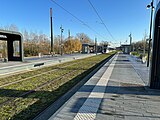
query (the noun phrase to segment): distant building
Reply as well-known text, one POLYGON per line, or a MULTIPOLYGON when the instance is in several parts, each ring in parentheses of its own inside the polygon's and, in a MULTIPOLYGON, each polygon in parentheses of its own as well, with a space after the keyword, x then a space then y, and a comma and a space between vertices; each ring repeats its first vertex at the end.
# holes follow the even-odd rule
POLYGON ((82 46, 82 54, 94 53, 98 52, 96 53, 108 53, 113 50, 113 48, 109 48, 108 45, 97 45, 97 51, 96 48, 95 44, 93 44, 83 43, 82 46))
POLYGON ((88 45, 89 47, 89 53, 95 53, 95 45, 88 45))
POLYGON ((103 48, 101 47, 103 46, 97 46, 97 53, 102 53, 103 48))
POLYGON ((123 53, 126 54, 130 54, 131 50, 131 45, 121 45, 121 47, 120 47, 123 53))
MULTIPOLYGON (((83 43, 82 46, 82 54, 95 53, 96 53, 96 49, 95 45, 86 43, 83 43)), ((102 53, 103 47, 101 46, 97 46, 97 53, 102 53)))
POLYGON ((90 53, 89 48, 89 44, 85 43, 84 43, 82 45, 82 54, 86 54, 90 53))
POLYGON ((108 48, 108 44, 106 45, 102 45, 102 53, 108 53, 109 52, 108 48))

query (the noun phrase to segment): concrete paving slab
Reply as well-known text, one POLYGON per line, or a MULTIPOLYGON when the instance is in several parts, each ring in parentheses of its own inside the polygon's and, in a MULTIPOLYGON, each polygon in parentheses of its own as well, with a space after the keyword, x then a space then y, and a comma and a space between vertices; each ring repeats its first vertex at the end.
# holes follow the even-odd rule
MULTIPOLYGON (((156 92, 156 96, 154 90, 149 90, 151 89, 146 90, 145 87, 147 84, 149 79, 148 78, 149 71, 147 67, 143 64, 136 61, 135 62, 133 57, 128 55, 119 55, 118 59, 118 66, 115 65, 115 67, 110 78, 104 97, 105 101, 103 99, 100 107, 101 109, 102 114, 104 111, 104 113, 112 115, 117 120, 116 116, 119 115, 124 117, 119 119, 132 120, 145 120, 160 119, 158 115, 153 116, 153 114, 160 114, 160 113, 156 112, 159 111, 158 106, 156 105, 160 104, 160 101, 156 101, 154 105, 154 100, 159 98, 160 94, 160 93, 156 92), (102 106, 108 106, 106 105, 110 106, 111 110, 116 110, 114 111, 106 111, 105 112, 106 108, 102 106), (114 94, 118 94, 120 96, 115 97, 111 96, 114 94), (153 105, 148 107, 147 106, 151 104, 153 105), (152 94, 148 92, 152 91, 152 94), (121 65, 120 61, 121 62, 123 63, 121 65), (106 100, 109 99, 111 100, 106 100)), ((101 113, 97 113, 97 114, 101 114, 101 113)))
POLYGON ((81 120, 160 120, 160 90, 152 90, 147 87, 149 79, 148 80, 149 71, 147 67, 143 64, 137 61, 133 56, 121 54, 118 54, 113 60, 104 65, 90 80, 85 84, 68 100, 65 105, 60 108, 56 113, 51 116, 49 120, 59 120, 57 119, 64 120, 68 119, 81 120))
MULTIPOLYGON (((107 73, 106 71, 107 68, 109 63, 107 63, 93 76, 80 88, 77 92, 68 102, 61 110, 57 112, 52 116, 51 116, 50 120, 57 118, 57 115, 62 113, 63 115, 63 109, 65 109, 65 107, 70 108, 71 108, 69 113, 68 111, 68 114, 72 113, 76 112, 71 109, 78 107, 76 106, 78 106, 79 110, 75 113, 76 115, 73 119, 91 118, 92 119, 96 117, 96 114, 95 114, 99 107, 99 103, 100 104, 103 97, 103 96, 107 82, 104 82, 107 80, 103 78, 104 73, 106 72, 106 73, 105 75, 109 76, 108 75, 108 71, 107 73), (82 93, 88 95, 86 96, 81 96, 79 95, 82 93), (75 101, 75 96, 80 96, 77 101, 77 98, 75 101), (103 90, 103 94, 101 93, 103 90), (103 86, 104 84, 104 88, 103 86), (97 100, 96 98, 97 96, 97 100), (92 92, 93 91, 95 92, 92 92), (79 106, 80 105, 82 106, 79 106), (77 114, 78 113, 80 114, 77 114)), ((113 71, 110 71, 110 72, 111 73, 113 71)), ((110 69, 112 70, 113 68, 110 69)))

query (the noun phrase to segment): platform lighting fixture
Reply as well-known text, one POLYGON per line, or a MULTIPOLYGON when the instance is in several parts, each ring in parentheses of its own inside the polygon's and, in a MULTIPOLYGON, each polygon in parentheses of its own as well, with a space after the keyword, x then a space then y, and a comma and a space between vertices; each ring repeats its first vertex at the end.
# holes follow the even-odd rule
POLYGON ((152 1, 148 6, 147 4, 147 9, 151 8, 151 13, 150 26, 149 39, 148 52, 147 65, 147 67, 149 67, 150 53, 150 49, 152 38, 151 39, 152 29, 152 21, 153 17, 154 5, 153 6, 154 0, 152 0, 152 1))

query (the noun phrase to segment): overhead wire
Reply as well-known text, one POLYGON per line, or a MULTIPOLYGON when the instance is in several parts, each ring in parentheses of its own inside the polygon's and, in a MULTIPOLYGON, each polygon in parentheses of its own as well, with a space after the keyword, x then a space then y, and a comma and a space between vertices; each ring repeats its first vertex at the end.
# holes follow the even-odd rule
POLYGON ((94 29, 87 24, 76 16, 66 9, 59 4, 53 0, 50 1, 52 2, 58 6, 69 14, 77 20, 83 25, 87 27, 98 35, 104 39, 107 39, 99 33, 94 29))
POLYGON ((114 37, 113 36, 104 22, 98 12, 94 6, 91 2, 92 1, 88 0, 89 3, 98 17, 102 23, 109 34, 114 41, 116 41, 114 37))

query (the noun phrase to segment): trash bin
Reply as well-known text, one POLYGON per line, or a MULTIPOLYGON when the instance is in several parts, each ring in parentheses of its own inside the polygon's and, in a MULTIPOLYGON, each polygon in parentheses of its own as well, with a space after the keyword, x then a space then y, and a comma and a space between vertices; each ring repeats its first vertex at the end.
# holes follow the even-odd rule
POLYGON ((144 55, 142 58, 142 63, 145 64, 146 62, 146 57, 144 55))
POLYGON ((38 57, 41 58, 42 56, 42 54, 40 53, 38 53, 38 57))
POLYGON ((8 62, 8 59, 6 58, 4 58, 4 62, 8 62))

